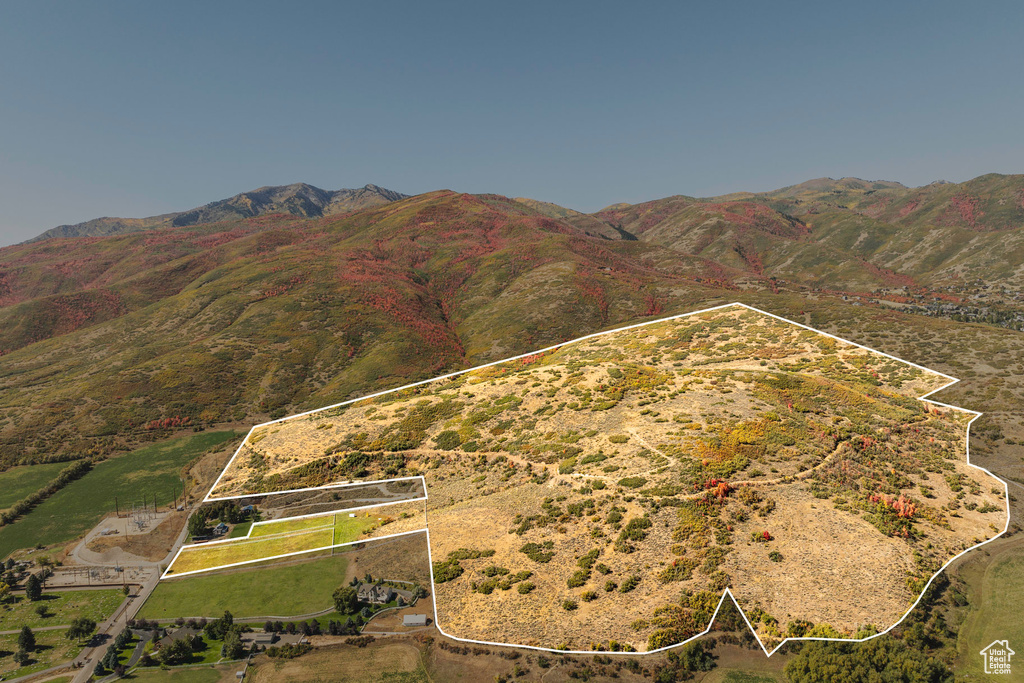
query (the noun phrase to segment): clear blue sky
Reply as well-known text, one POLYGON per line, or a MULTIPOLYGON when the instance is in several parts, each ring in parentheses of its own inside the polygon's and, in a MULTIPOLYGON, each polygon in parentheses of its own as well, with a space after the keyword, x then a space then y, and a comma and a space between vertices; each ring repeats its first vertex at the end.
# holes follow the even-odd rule
POLYGON ((527 3, 361 2, 33 2, 0 3, 0 245, 20 241, 53 226, 105 215, 140 216, 185 209, 260 186, 303 181, 330 189, 374 183, 411 194, 442 188, 533 197, 588 211, 619 201, 635 202, 679 193, 703 196, 739 190, 766 190, 821 176, 891 179, 918 186, 939 178, 960 181, 988 172, 1024 172, 1024 2, 882 2, 527 3))

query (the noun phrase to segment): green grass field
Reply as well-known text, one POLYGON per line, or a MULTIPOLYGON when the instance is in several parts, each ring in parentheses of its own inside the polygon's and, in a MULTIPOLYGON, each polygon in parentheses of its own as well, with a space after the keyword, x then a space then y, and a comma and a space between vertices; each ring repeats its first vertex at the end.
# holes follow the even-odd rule
POLYGON ((31 602, 23 596, 9 597, 7 603, 0 605, 0 631, 15 630, 27 625, 32 628, 67 625, 75 618, 84 616, 100 622, 109 617, 124 600, 124 596, 120 590, 82 590, 61 592, 44 592, 43 598, 37 602, 31 602), (45 618, 38 615, 35 610, 40 605, 45 606, 47 611, 45 618))
POLYGON ((227 535, 228 538, 238 538, 247 536, 252 525, 252 522, 243 522, 235 525, 227 535))
POLYGON ((276 535, 261 536, 254 539, 235 539, 230 542, 208 544, 191 547, 186 546, 172 563, 169 573, 174 574, 211 569, 245 562, 249 562, 328 547, 332 544, 332 526, 300 530, 276 535))
POLYGON ((376 527, 380 515, 372 514, 366 515, 365 511, 357 512, 355 517, 350 517, 348 512, 323 515, 301 519, 277 521, 253 525, 250 537, 280 534, 303 530, 334 527, 334 544, 345 543, 357 540, 362 533, 376 527))
POLYGON ((0 510, 5 509, 39 489, 55 478, 60 471, 73 463, 66 462, 15 467, 0 473, 0 510))
MULTIPOLYGON (((971 610, 958 632, 957 647, 959 655, 956 670, 959 678, 961 674, 970 674, 972 678, 985 678, 980 650, 995 640, 1008 640, 1011 647, 1020 652, 1019 644, 1024 644, 1024 622, 1020 620, 1019 596, 1024 595, 1024 545, 1019 537, 1010 544, 1000 547, 994 547, 989 558, 980 555, 960 574, 968 583, 968 594, 971 610)), ((1016 673, 1017 663, 1015 658, 1010 662, 1016 673)))
POLYGON ((176 617, 220 617, 226 609, 237 617, 277 616, 282 617, 314 613, 333 606, 332 592, 346 581, 347 560, 343 557, 325 557, 289 566, 256 567, 227 574, 193 576, 175 580, 165 580, 160 583, 142 608, 139 616, 149 619, 172 619, 176 617))
POLYGON ((334 525, 334 514, 298 519, 288 519, 256 524, 252 526, 250 538, 260 537, 329 528, 334 525))
POLYGON ((60 663, 74 658, 83 649, 76 642, 66 639, 64 631, 40 631, 35 633, 37 648, 27 666, 19 667, 14 661, 13 655, 18 648, 17 641, 18 635, 8 635, 0 636, 0 679, 5 680, 47 669, 60 663))
POLYGON ((115 495, 123 507, 142 502, 143 494, 150 503, 155 495, 157 505, 165 505, 171 502, 174 491, 181 492, 179 473, 184 466, 207 450, 240 435, 232 431, 202 433, 146 446, 125 455, 102 462, 84 477, 63 488, 15 523, 0 529, 0 559, 18 549, 67 542, 79 537, 91 528, 107 513, 113 511, 115 495))
POLYGON ((364 512, 356 513, 357 517, 349 517, 347 513, 338 513, 334 525, 334 543, 338 544, 351 542, 357 540, 361 534, 376 527, 378 522, 379 517, 372 512, 366 517, 364 512))
POLYGON ((249 538, 226 543, 201 544, 193 548, 187 547, 178 555, 171 566, 170 575, 209 569, 323 548, 357 540, 361 534, 377 525, 379 517, 373 514, 349 517, 347 513, 332 514, 306 518, 277 521, 253 525, 249 538))

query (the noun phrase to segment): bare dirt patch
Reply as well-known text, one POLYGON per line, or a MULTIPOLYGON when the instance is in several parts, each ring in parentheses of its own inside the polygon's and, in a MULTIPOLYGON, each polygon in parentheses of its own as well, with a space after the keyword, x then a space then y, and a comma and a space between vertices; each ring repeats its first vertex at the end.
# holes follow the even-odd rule
POLYGON ((151 561, 159 561, 167 555, 181 531, 189 514, 185 511, 173 511, 164 520, 149 532, 144 534, 123 534, 104 536, 97 536, 90 540, 86 547, 91 551, 102 553, 114 548, 119 548, 132 555, 151 561))

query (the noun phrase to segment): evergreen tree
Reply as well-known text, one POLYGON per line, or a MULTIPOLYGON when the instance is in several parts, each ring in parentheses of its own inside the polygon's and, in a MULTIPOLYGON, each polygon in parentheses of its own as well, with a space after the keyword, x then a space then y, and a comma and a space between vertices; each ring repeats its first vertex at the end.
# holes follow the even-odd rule
POLYGON ((42 581, 34 574, 27 579, 25 586, 26 595, 29 600, 34 602, 41 599, 43 590, 42 581))
POLYGON ((36 645, 36 639, 31 629, 27 626, 23 626, 18 638, 18 645, 21 650, 28 652, 34 652, 36 645))

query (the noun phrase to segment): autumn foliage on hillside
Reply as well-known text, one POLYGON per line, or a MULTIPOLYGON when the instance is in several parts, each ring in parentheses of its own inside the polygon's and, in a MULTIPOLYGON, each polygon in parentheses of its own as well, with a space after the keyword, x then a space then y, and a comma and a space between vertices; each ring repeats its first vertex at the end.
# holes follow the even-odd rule
MULTIPOLYGON (((872 296, 871 287, 906 288, 905 304, 924 293, 946 301, 961 301, 903 266, 901 250, 888 260, 877 236, 864 241, 834 232, 854 209, 837 218, 826 187, 808 201, 795 202, 766 196, 740 200, 676 197, 584 215, 553 218, 507 197, 438 191, 358 211, 309 218, 281 213, 104 237, 54 239, 0 249, 0 354, 12 370, 5 385, 21 420, 0 425, 0 460, 64 456, 69 448, 92 449, 97 438, 146 438, 145 424, 178 416, 190 418, 192 427, 287 412, 333 401, 566 340, 611 325, 687 310, 700 301, 755 290, 782 296, 805 278, 820 292, 872 296), (26 373, 38 355, 46 354, 53 369, 42 379, 26 373)), ((879 220, 915 204, 897 230, 914 232, 921 221, 939 223, 946 204, 955 230, 973 231, 1020 224, 1022 187, 1014 176, 933 190, 885 189, 865 203, 883 207, 879 220)), ((926 262, 941 271, 946 247, 935 245, 942 253, 926 262)))

